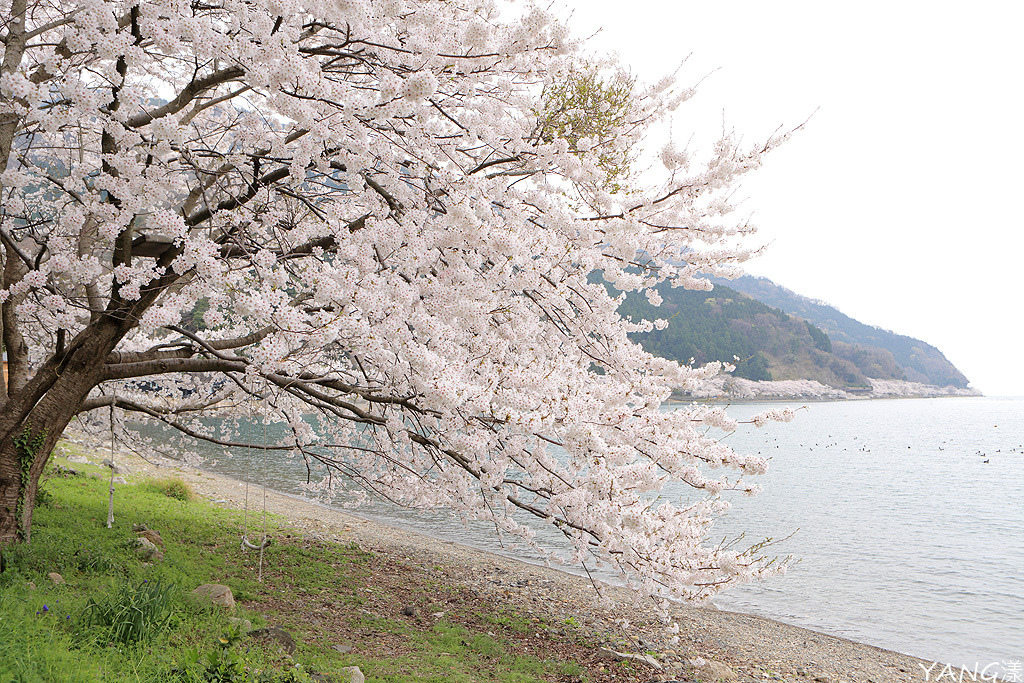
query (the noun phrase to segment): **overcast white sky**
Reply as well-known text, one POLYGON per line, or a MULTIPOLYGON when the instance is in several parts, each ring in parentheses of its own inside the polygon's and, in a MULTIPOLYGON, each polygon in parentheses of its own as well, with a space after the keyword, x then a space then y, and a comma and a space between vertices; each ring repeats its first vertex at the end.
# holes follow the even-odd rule
POLYGON ((1024 4, 1015 0, 960 2, 890 0, 849 3, 785 0, 627 0, 558 0, 577 36, 602 30, 591 42, 592 49, 615 53, 642 79, 655 81, 690 55, 680 75, 688 84, 711 74, 677 115, 674 137, 684 145, 695 127, 718 133, 723 119, 752 142, 813 115, 805 129, 743 185, 744 206, 760 227, 759 239, 771 243, 765 255, 748 264, 748 270, 812 298, 822 299, 861 321, 922 339, 938 347, 986 395, 1024 395, 1024 307, 1021 303, 1024 249, 1024 37, 1024 4))

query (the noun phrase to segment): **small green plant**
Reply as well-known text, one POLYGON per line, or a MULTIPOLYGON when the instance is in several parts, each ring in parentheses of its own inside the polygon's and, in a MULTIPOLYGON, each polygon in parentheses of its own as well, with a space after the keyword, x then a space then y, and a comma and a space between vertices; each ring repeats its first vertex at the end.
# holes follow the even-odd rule
POLYGON ((208 652, 205 657, 200 656, 198 650, 193 648, 185 654, 179 674, 179 680, 191 683, 239 683, 253 681, 248 673, 246 664, 242 656, 227 648, 222 648, 208 652))
POLYGON ((253 664, 243 655, 233 649, 234 642, 226 646, 222 642, 222 646, 203 655, 195 647, 186 651, 176 671, 178 681, 185 683, 307 683, 312 680, 301 668, 301 665, 296 665, 282 672, 255 670, 253 664))
POLYGON ((191 488, 183 479, 177 477, 168 479, 154 480, 147 482, 146 487, 153 491, 174 499, 184 502, 188 502, 194 498, 194 494, 191 488))
POLYGON ((109 556, 100 549, 89 547, 80 547, 72 553, 70 565, 82 573, 96 574, 109 573, 114 566, 109 556))
POLYGON ((168 625, 173 613, 173 596, 172 587, 163 585, 158 581, 145 580, 136 587, 126 587, 116 596, 103 602, 89 600, 80 622, 84 630, 80 635, 85 638, 100 643, 112 643, 130 645, 147 642, 168 625))
POLYGON ((237 624, 233 624, 217 639, 220 645, 225 648, 229 648, 234 646, 241 642, 243 635, 242 627, 237 624))

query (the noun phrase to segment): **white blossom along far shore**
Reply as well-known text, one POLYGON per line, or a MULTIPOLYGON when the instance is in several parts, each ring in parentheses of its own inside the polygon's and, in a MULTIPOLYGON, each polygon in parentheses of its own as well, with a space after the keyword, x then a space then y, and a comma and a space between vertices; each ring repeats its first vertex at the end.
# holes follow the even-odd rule
POLYGON ((566 549, 551 559, 611 568, 642 590, 667 597, 701 599, 729 585, 781 569, 756 546, 709 542, 711 524, 729 506, 724 493, 757 490, 747 478, 765 471, 765 460, 734 452, 714 437, 737 426, 715 407, 663 409, 672 389, 694 389, 719 368, 693 369, 651 356, 626 336, 639 327, 617 316, 618 292, 649 290, 664 279, 688 288, 710 288, 702 273, 729 274, 747 255, 744 238, 753 228, 731 213, 736 183, 787 135, 751 144, 727 134, 709 149, 666 148, 641 156, 648 130, 693 94, 670 78, 645 86, 607 60, 591 58, 544 9, 522 2, 507 16, 490 0, 2 0, 0 95, 2 332, 8 372, 0 393, 0 544, 28 538, 38 478, 53 446, 73 418, 123 416, 160 421, 194 438, 244 446, 252 434, 214 435, 198 419, 249 410, 289 428, 287 440, 253 443, 271 456, 304 458, 326 493, 345 481, 409 507, 443 506, 530 543, 537 525, 551 525, 564 535, 566 549))

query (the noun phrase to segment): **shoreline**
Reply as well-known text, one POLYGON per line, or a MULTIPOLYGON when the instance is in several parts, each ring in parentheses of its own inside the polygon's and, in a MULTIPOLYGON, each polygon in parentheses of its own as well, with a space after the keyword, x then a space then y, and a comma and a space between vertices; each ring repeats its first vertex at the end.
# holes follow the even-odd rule
POLYGON ((870 395, 860 396, 854 395, 842 397, 814 396, 795 396, 761 395, 753 397, 709 396, 671 396, 665 403, 688 405, 695 403, 706 403, 718 405, 734 405, 768 403, 840 403, 897 400, 914 400, 971 398, 1017 398, 1019 397, 989 396, 980 392, 969 394, 906 395, 870 395))
POLYGON ((685 407, 696 403, 726 406, 756 404, 783 404, 787 403, 805 405, 809 404, 870 402, 879 401, 902 401, 960 399, 972 399, 976 398, 993 399, 1007 399, 1016 400, 1022 397, 989 396, 981 393, 969 395, 955 395, 951 394, 934 396, 870 396, 839 398, 817 397, 795 397, 765 396, 753 398, 705 397, 671 397, 661 405, 676 405, 685 407))
MULTIPOLYGON (((623 587, 605 586, 601 590, 616 603, 610 607, 597 603, 594 586, 584 577, 364 518, 310 500, 266 489, 266 512, 281 516, 296 532, 325 541, 358 544, 361 548, 405 562, 439 580, 463 585, 489 600, 569 625, 595 643, 622 652, 654 654, 664 669, 651 668, 645 681, 692 680, 697 676, 692 661, 722 664, 722 680, 749 682, 769 680, 814 681, 821 683, 905 683, 935 680, 944 666, 905 654, 784 623, 765 617, 698 606, 676 605, 670 610, 679 627, 679 643, 672 644, 659 619, 641 596, 623 587)), ((131 480, 177 476, 189 484, 197 495, 226 508, 245 509, 246 482, 163 458, 144 459, 137 454, 120 451, 115 456, 116 466, 131 480)), ((249 484, 249 513, 263 513, 263 488, 249 484)), ((72 440, 99 454, 110 448, 79 437, 72 440)))

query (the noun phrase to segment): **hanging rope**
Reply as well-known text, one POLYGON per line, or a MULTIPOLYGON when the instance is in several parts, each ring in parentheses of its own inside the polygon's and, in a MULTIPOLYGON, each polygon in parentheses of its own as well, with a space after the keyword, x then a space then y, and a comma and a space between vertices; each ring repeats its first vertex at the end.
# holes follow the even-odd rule
MULTIPOLYGON (((249 482, 247 478, 245 481, 245 498, 243 524, 243 532, 241 543, 243 549, 259 550, 258 573, 258 581, 262 583, 262 572, 264 553, 265 548, 269 546, 271 542, 266 530, 266 524, 267 512, 266 508, 267 496, 266 475, 267 431, 266 422, 264 419, 262 431, 262 452, 261 465, 263 484, 263 504, 261 541, 257 545, 248 540, 249 482)), ((253 406, 255 392, 250 396, 249 405, 249 413, 247 443, 253 444, 253 424, 255 417, 253 406)), ((251 464, 252 447, 250 444, 249 451, 251 464)))
POLYGON ((112 529, 114 518, 114 494, 115 490, 114 485, 115 457, 115 439, 116 435, 115 428, 115 410, 117 399, 116 388, 113 393, 113 400, 110 405, 110 427, 111 435, 109 492, 108 507, 107 528, 112 529))

